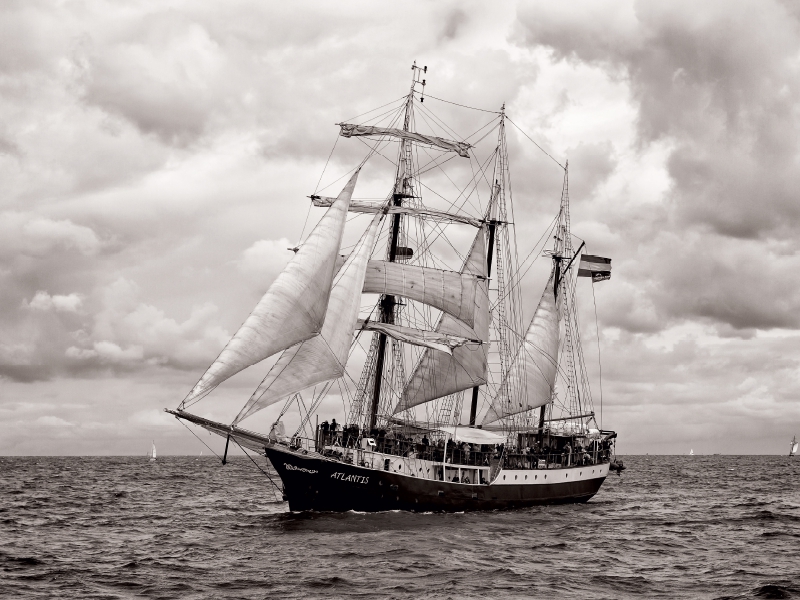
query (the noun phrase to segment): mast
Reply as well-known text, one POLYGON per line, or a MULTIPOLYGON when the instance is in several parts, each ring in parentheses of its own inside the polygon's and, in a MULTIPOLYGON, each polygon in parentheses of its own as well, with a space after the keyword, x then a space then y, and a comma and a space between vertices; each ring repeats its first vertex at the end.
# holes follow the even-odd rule
MULTIPOLYGON (((567 378, 567 397, 569 398, 574 385, 574 366, 572 362, 572 347, 570 333, 568 309, 566 305, 566 293, 559 294, 560 290, 566 292, 565 278, 566 272, 572 262, 566 255, 571 249, 568 186, 568 160, 565 169, 560 208, 554 243, 554 250, 552 255, 554 276, 554 300, 558 306, 560 294, 564 306, 565 332, 566 333, 564 349, 567 356, 568 364, 566 368, 567 378), (567 269, 562 270, 561 261, 567 258, 567 269)), ((539 414, 538 435, 540 443, 543 439, 547 408, 552 406, 552 402, 541 406, 539 414)))
MULTIPOLYGON (((396 177, 392 199, 392 205, 396 207, 402 206, 403 199, 413 197, 411 184, 412 158, 412 144, 409 139, 401 139, 396 177)), ((383 333, 379 333, 372 402, 369 414, 369 431, 376 427, 384 369, 387 336, 383 333)), ((409 131, 410 121, 413 109, 414 93, 416 84, 421 82, 424 91, 425 80, 419 80, 420 75, 427 72, 427 66, 419 68, 414 61, 412 68, 412 82, 405 108, 403 131, 409 131)), ((393 216, 389 249, 387 258, 390 263, 396 261, 402 214, 398 213, 393 216)), ((394 295, 382 295, 380 302, 380 322, 394 324, 396 300, 394 295)))
MULTIPOLYGON (((494 170, 495 172, 495 184, 493 188, 488 209, 489 221, 488 220, 489 234, 487 253, 487 279, 491 278, 492 260, 494 248, 496 226, 499 221, 494 218, 494 207, 500 191, 500 186, 498 174, 498 169, 500 166, 504 135, 505 103, 501 108, 498 139, 498 147, 494 170)), ((469 426, 474 428, 476 424, 477 406, 480 386, 475 386, 472 391, 469 426)))

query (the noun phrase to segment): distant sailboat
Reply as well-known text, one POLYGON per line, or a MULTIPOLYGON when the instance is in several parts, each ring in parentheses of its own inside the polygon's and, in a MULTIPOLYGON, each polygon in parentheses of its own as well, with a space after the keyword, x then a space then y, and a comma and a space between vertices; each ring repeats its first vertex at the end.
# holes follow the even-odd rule
POLYGON ((792 441, 791 442, 791 446, 789 455, 790 457, 795 456, 798 450, 798 446, 800 446, 800 442, 799 444, 797 440, 795 435, 792 441))
POLYGON ((156 460, 156 448, 153 440, 151 450, 148 454, 149 460, 152 462, 156 460))
POLYGON ((690 451, 689 455, 692 456, 694 455, 693 449, 690 449, 690 451))

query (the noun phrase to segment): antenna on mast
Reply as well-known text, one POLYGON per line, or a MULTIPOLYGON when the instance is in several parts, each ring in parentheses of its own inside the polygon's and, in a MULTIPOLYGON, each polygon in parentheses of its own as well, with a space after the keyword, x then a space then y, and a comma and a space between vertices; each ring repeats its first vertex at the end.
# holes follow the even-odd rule
POLYGON ((420 99, 420 103, 424 103, 424 92, 426 83, 426 79, 420 79, 423 75, 427 73, 427 66, 418 67, 415 60, 412 66, 413 75, 412 90, 416 90, 416 85, 421 83, 422 89, 420 99))

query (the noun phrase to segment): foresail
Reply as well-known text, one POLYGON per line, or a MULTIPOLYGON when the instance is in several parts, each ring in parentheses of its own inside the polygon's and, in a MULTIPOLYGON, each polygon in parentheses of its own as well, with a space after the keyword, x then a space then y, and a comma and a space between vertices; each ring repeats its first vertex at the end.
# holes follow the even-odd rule
POLYGON ((336 276, 330 295, 330 300, 321 333, 285 350, 235 419, 233 425, 256 412, 310 386, 340 377, 344 374, 350 346, 357 320, 365 272, 375 239, 381 215, 376 215, 367 231, 336 276))
POLYGON ((182 407, 205 395, 231 376, 256 363, 320 332, 323 326, 337 259, 352 193, 360 171, 356 171, 337 198, 282 272, 272 284, 253 311, 210 367, 184 400, 182 407))
POLYGON ((483 341, 434 331, 430 331, 373 321, 359 321, 357 327, 362 330, 376 331, 402 342, 444 352, 451 355, 454 349, 468 344, 481 345, 483 341))
POLYGON ((436 329, 439 333, 484 341, 483 345, 466 345, 454 349, 451 355, 426 349, 423 353, 403 391, 400 401, 394 409, 393 414, 438 398, 486 383, 487 360, 490 317, 490 309, 486 276, 486 252, 484 228, 480 228, 461 273, 480 276, 476 286, 474 310, 474 326, 470 327, 462 321, 446 313, 442 315, 436 329))
POLYGON ((552 401, 558 366, 559 328, 558 308, 554 294, 554 278, 551 274, 522 344, 510 366, 506 378, 483 420, 483 424, 489 424, 505 417, 524 412, 544 405, 552 401))
POLYGON ((338 123, 341 129, 340 134, 343 137, 378 136, 381 137, 392 137, 409 140, 446 150, 457 152, 461 157, 469 158, 468 150, 472 147, 469 143, 453 141, 438 137, 399 129, 383 128, 372 126, 338 123))

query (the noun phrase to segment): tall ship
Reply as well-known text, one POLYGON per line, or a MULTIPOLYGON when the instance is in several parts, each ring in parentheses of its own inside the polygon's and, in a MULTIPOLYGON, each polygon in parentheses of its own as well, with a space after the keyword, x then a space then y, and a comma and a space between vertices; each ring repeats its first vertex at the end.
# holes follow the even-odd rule
POLYGON ((792 457, 796 455, 798 450, 798 446, 800 446, 800 442, 799 444, 797 440, 795 435, 793 438, 791 442, 790 441, 790 446, 789 457, 792 457))
POLYGON ((470 107, 457 103, 466 115, 480 114, 476 132, 462 138, 431 110, 425 90, 427 68, 413 65, 410 91, 398 100, 339 126, 339 140, 365 148, 366 156, 340 179, 338 196, 310 195, 313 209, 325 212, 231 340, 175 410, 166 410, 175 417, 225 438, 224 464, 231 444, 268 459, 280 477, 281 490, 292 511, 450 511, 504 509, 543 504, 586 502, 597 493, 612 467, 616 432, 601 428, 602 410, 597 416, 581 340, 576 299, 579 292, 592 301, 594 283, 610 279, 611 259, 586 254, 586 243, 571 234, 568 164, 552 167, 561 189, 538 241, 532 237, 518 248, 515 232, 533 209, 531 200, 513 205, 507 126, 517 126, 504 111, 466 112, 470 107), (217 386, 248 367, 267 373, 238 413, 227 421, 212 420, 201 402, 213 404, 217 386), (380 198, 353 198, 358 181, 376 162, 393 170, 380 198), (246 419, 273 405, 277 416, 267 433, 246 429, 246 419), (342 405, 337 418, 319 420, 320 406, 342 405), (355 240, 345 245, 345 230, 355 240))

